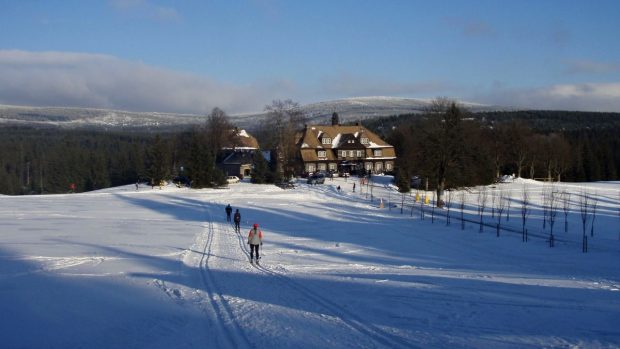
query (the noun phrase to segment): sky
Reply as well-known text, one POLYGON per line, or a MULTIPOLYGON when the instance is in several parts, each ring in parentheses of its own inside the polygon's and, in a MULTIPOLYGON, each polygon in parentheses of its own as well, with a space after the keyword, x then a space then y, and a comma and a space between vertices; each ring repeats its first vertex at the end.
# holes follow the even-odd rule
POLYGON ((216 106, 231 114, 260 111, 274 99, 291 99, 303 104, 350 97, 381 96, 420 98, 447 97, 476 103, 533 108, 620 112, 620 46, 618 42, 620 1, 498 1, 370 1, 364 0, 302 1, 250 0, 244 1, 82 0, 50 1, 24 0, 0 0, 0 104, 43 106, 65 106, 205 114, 216 106))

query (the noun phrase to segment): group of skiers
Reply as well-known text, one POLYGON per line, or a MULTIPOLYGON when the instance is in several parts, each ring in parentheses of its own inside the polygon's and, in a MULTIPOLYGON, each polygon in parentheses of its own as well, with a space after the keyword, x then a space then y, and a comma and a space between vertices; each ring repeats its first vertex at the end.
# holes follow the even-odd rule
MULTIPOLYGON (((262 246, 263 232, 257 228, 260 226, 256 223, 254 223, 252 229, 250 229, 247 242, 250 246, 250 252, 251 262, 254 263, 254 251, 256 254, 256 263, 260 259, 259 252, 259 246, 262 246)), ((240 228, 241 216, 238 208, 237 210, 236 208, 233 218, 236 233, 240 233, 240 228)), ((226 212, 227 222, 231 222, 232 207, 228 204, 225 209, 226 212)))

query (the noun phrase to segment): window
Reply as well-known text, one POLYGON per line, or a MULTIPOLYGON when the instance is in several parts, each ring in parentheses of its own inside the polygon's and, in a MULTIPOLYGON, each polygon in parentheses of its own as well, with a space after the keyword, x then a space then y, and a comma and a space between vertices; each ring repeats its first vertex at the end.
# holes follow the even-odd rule
POLYGON ((386 171, 391 171, 392 169, 392 163, 388 162, 385 165, 386 171))
POLYGON ((339 156, 342 157, 346 157, 346 152, 345 150, 341 150, 340 152, 339 150, 339 156))
POLYGON ((331 144, 332 142, 331 138, 324 137, 323 139, 322 137, 322 144, 331 144))
POLYGON ((373 167, 373 164, 371 162, 367 162, 366 164, 365 162, 365 167, 366 171, 371 171, 373 167))
POLYGON ((324 171, 322 172, 326 171, 326 164, 324 163, 319 163, 318 166, 319 171, 324 171))
POLYGON ((375 162, 375 171, 382 171, 382 167, 383 167, 381 162, 377 162, 376 164, 375 162))
POLYGON ((363 155, 363 151, 361 150, 357 150, 356 152, 356 156, 358 157, 362 157, 363 155))
POLYGON ((331 170, 336 171, 337 167, 336 163, 329 163, 329 170, 331 170))
POLYGON ((307 172, 314 172, 315 170, 315 165, 313 164, 307 164, 307 172))
POLYGON ((318 157, 321 158, 325 158, 326 156, 326 152, 325 150, 322 150, 318 151, 318 157))
POLYGON ((352 150, 350 150, 348 154, 349 156, 350 157, 354 157, 354 151, 352 150))
POLYGON ((373 155, 377 157, 382 156, 382 150, 380 149, 376 149, 373 151, 373 155))
POLYGON ((369 139, 365 137, 363 137, 363 139, 362 137, 360 141, 361 143, 362 144, 367 144, 369 143, 369 139))

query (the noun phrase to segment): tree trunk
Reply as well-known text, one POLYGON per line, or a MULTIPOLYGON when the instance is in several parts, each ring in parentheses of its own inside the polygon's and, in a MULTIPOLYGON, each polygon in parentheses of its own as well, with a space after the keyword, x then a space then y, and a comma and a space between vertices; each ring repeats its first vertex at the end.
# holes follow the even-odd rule
POLYGON ((436 206, 440 208, 444 206, 444 200, 443 200, 445 185, 445 179, 441 179, 438 184, 436 192, 437 192, 437 195, 436 206))

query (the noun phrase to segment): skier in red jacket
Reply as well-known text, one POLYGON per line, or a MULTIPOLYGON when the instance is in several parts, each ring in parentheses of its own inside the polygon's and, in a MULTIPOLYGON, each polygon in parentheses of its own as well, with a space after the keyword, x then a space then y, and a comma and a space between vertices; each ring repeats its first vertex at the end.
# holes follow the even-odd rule
POLYGON ((261 246, 263 242, 262 243, 263 236, 262 232, 257 228, 259 227, 257 223, 255 223, 252 229, 250 229, 248 237, 248 243, 251 249, 250 255, 252 263, 254 260, 254 249, 256 252, 256 260, 258 264, 259 257, 259 246, 261 246))

